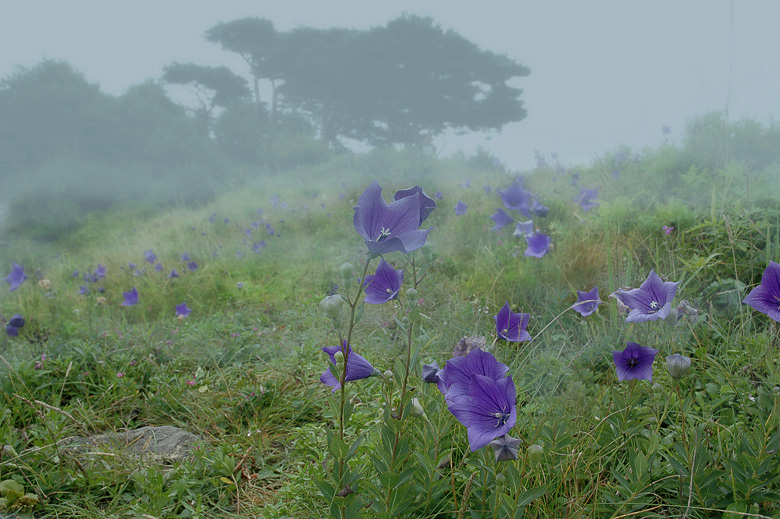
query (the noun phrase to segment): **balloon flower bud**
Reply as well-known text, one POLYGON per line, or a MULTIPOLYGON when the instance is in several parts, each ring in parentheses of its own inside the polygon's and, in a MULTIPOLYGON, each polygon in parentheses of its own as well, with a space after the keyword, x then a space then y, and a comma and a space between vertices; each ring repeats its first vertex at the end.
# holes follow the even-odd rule
POLYGON ((406 290, 406 292, 407 302, 410 307, 414 308, 417 304, 417 300, 418 294, 417 290, 413 288, 410 288, 406 290))
POLYGON ((533 462, 538 462, 542 459, 543 453, 543 447, 537 444, 532 444, 534 445, 529 446, 527 450, 528 459, 533 462))
POLYGON ((339 319, 343 313, 344 301, 339 294, 331 295, 326 297, 320 301, 320 306, 328 317, 334 320, 339 319))
POLYGON ((340 271, 342 278, 342 284, 345 288, 349 288, 353 282, 354 274, 354 266, 348 262, 344 262, 340 267, 340 271))
POLYGON ((412 406, 412 408, 411 412, 414 417, 420 417, 425 416, 425 413, 422 407, 417 398, 412 398, 411 402, 412 406))
POLYGON ((675 379, 681 379, 689 369, 691 364, 691 358, 678 354, 674 354, 666 357, 666 364, 667 370, 670 376, 675 379))

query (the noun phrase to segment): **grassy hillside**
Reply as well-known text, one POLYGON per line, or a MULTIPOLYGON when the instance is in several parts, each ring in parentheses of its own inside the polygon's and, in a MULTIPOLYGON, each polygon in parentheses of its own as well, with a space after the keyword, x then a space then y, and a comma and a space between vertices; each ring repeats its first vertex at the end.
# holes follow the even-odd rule
POLYGON ((514 224, 494 232, 490 216, 503 206, 496 190, 508 188, 519 177, 483 156, 442 160, 391 151, 343 158, 258 179, 197 209, 176 207, 145 218, 137 212, 103 212, 56 244, 6 237, 0 255, 3 276, 19 263, 29 277, 17 291, 0 293, 0 314, 7 319, 18 312, 27 320, 18 337, 0 338, 2 401, 0 479, 12 479, 37 496, 36 517, 326 517, 348 506, 350 517, 492 517, 627 517, 721 517, 725 510, 776 518, 780 514, 778 404, 780 373, 776 323, 740 302, 759 281, 770 260, 777 261, 780 223, 775 162, 747 167, 737 160, 698 166, 694 148, 665 145, 650 151, 616 150, 586 168, 566 169, 554 163, 525 174, 524 187, 550 209, 546 217, 533 219, 537 231, 551 236, 551 251, 542 258, 524 257, 526 240, 513 236, 514 224), (330 438, 338 428, 338 396, 318 379, 329 363, 320 348, 339 343, 318 303, 324 296, 346 289, 339 268, 346 261, 362 268, 366 247, 353 227, 353 208, 364 189, 376 178, 387 201, 396 190, 416 185, 442 196, 426 224, 434 256, 412 311, 405 293, 413 274, 400 252, 385 255, 394 268, 408 268, 399 300, 366 307, 352 334, 352 346, 381 372, 394 370, 395 385, 379 377, 348 383, 351 414, 343 426, 346 445, 363 438, 347 465, 358 483, 346 497, 322 498, 337 456, 330 438), (435 386, 420 382, 421 365, 434 361, 444 367, 459 339, 484 335, 491 352, 510 369, 517 392, 517 423, 510 434, 522 440, 517 461, 496 463, 489 447, 471 453, 465 428, 453 417, 435 386), (178 425, 204 439, 189 461, 171 466, 140 462, 116 452, 83 460, 60 446, 63 438, 162 424, 178 425), (673 307, 686 299, 698 312, 698 322, 686 318, 627 324, 609 294, 622 287, 638 287, 653 269, 666 281, 679 282, 673 307), (611 351, 623 349, 627 340, 657 349, 652 380, 618 381, 611 351), (529 313, 530 341, 516 343, 499 340, 493 318, 507 301, 515 312, 529 313), (400 397, 405 419, 392 421, 408 346, 403 328, 414 326, 408 395, 400 397), (570 308, 580 292, 596 286, 603 302, 595 314, 584 318, 570 308), (386 429, 411 450, 407 455, 394 454, 391 470, 381 472, 386 429), (692 358, 690 371, 678 382, 667 373, 664 358, 674 352, 692 358), (597 207, 587 212, 575 201, 583 188, 598 189, 597 207), (414 419, 408 412, 411 393, 418 399, 427 417, 414 419), (120 306, 133 287, 139 295, 136 306, 120 306), (184 302, 192 312, 178 319, 175 307, 184 302), (454 213, 459 200, 469 205, 464 215, 454 213))

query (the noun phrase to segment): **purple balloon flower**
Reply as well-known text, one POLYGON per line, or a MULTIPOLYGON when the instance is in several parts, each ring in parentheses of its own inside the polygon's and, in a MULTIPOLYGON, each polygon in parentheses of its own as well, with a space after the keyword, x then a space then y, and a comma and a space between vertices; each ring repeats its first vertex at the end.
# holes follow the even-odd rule
POLYGON ((191 310, 191 309, 187 307, 186 302, 183 302, 183 303, 179 305, 175 305, 176 316, 179 317, 186 317, 190 314, 191 310))
POLYGON ((106 276, 106 267, 103 265, 99 264, 95 270, 93 274, 99 279, 104 279, 106 276))
POLYGON ((7 336, 9 336, 14 337, 19 335, 19 332, 17 327, 12 327, 14 326, 7 325, 5 329, 6 329, 7 336))
POLYGON ((82 295, 89 295, 90 292, 87 286, 79 286, 79 294, 82 295))
POLYGON ((435 201, 427 195, 423 189, 419 186, 415 186, 411 188, 397 191, 394 195, 394 200, 398 201, 404 198, 410 197, 416 194, 418 197, 420 216, 418 227, 428 218, 430 214, 436 207, 435 201))
POLYGON ((80 271, 76 270, 71 273, 72 278, 73 277, 77 277, 79 276, 79 272, 80 271))
POLYGON ((527 245, 526 251, 524 252, 524 256, 529 257, 535 257, 540 258, 546 255, 549 251, 551 241, 550 237, 542 233, 534 233, 536 234, 526 235, 525 238, 527 245))
POLYGON ((765 314, 770 318, 776 321, 780 321, 780 264, 770 260, 769 264, 766 268, 762 276, 761 284, 755 287, 742 301, 758 311, 765 314))
POLYGON ((9 292, 16 291, 27 278, 23 267, 12 261, 12 271, 4 279, 10 286, 9 292))
POLYGON ((497 380, 504 378, 509 369, 507 365, 497 361, 493 355, 477 347, 466 355, 451 358, 442 370, 437 371, 438 380, 437 385, 449 405, 468 395, 469 387, 473 375, 482 375, 497 380))
POLYGON ((532 198, 529 209, 526 211, 521 211, 525 216, 530 217, 535 216, 546 217, 549 211, 549 208, 543 204, 540 203, 537 198, 532 198))
POLYGON ((473 373, 470 382, 467 395, 448 405, 449 410, 467 429, 470 448, 473 452, 487 445, 493 440, 506 434, 515 426, 517 416, 515 400, 516 396, 516 390, 511 376, 495 379, 491 377, 473 373))
POLYGON ((424 382, 429 383, 438 383, 439 379, 438 373, 440 369, 437 362, 435 361, 431 363, 423 365, 422 370, 422 378, 424 382))
POLYGON ((151 249, 145 251, 144 255, 145 261, 151 264, 154 263, 157 257, 156 256, 151 249))
POLYGON ((18 329, 23 327, 25 323, 25 320, 22 315, 17 313, 18 314, 14 314, 8 322, 7 325, 18 329))
POLYGON ((600 303, 598 287, 594 287, 590 292, 577 291, 577 303, 572 305, 572 309, 578 312, 584 317, 586 317, 594 313, 600 303))
POLYGON ((400 288, 403 282, 404 270, 396 270, 387 262, 382 257, 376 270, 375 274, 366 276, 364 283, 366 296, 365 302, 371 304, 381 304, 392 300, 397 299, 400 288))
MULTIPOLYGON (((345 381, 352 381, 367 378, 373 375, 374 369, 372 365, 363 357, 352 350, 344 339, 343 347, 338 345, 329 347, 323 347, 322 350, 329 355, 330 362, 335 366, 336 364, 335 354, 340 351, 343 352, 343 348, 347 348, 346 365, 346 377, 345 381)), ((333 388, 332 393, 341 387, 339 380, 332 374, 330 367, 320 376, 321 382, 333 388)))
POLYGON ((490 194, 492 191, 492 187, 488 185, 484 185, 483 188, 483 189, 486 194, 490 194))
POLYGON ((589 211, 599 205, 595 200, 598 196, 598 189, 587 189, 581 187, 579 195, 575 199, 575 203, 579 204, 583 211, 589 211))
POLYGON ((198 269, 198 266, 196 262, 194 261, 192 261, 188 263, 187 266, 189 270, 194 272, 195 271, 198 269))
POLYGON ((435 198, 437 199, 441 199, 443 198, 443 194, 442 194, 441 190, 437 190, 437 191, 434 195, 435 198))
POLYGON ((519 211, 524 213, 528 211, 531 195, 528 191, 524 190, 519 183, 515 182, 508 188, 504 190, 498 190, 505 208, 510 210, 519 211))
POLYGON ((191 261, 187 251, 180 256, 181 261, 187 262, 191 261))
POLYGON ((172 269, 171 273, 167 276, 170 278, 175 278, 179 277, 178 273, 177 273, 176 269, 172 269))
POLYGON ((468 204, 466 204, 460 200, 458 200, 458 202, 455 208, 455 212, 456 216, 458 216, 465 215, 468 208, 468 204))
POLYGON ((626 342, 626 348, 622 351, 612 351, 613 359, 615 364, 618 377, 621 381, 634 379, 641 380, 651 380, 652 376, 652 365, 655 357, 659 351, 649 347, 645 347, 633 342, 626 342))
POLYGON ((156 272, 160 272, 164 269, 163 268, 162 264, 158 262, 155 266, 154 269, 156 272))
POLYGON ((387 204, 381 196, 382 188, 375 180, 361 195, 354 210, 353 224, 357 232, 364 240, 369 252, 375 255, 379 255, 397 251, 408 253, 421 247, 425 244, 430 228, 426 230, 418 230, 420 218, 420 208, 419 195, 415 194, 387 204))
POLYGON ((138 293, 136 287, 132 287, 131 291, 127 292, 123 292, 124 300, 119 306, 135 306, 138 302, 138 293))
POLYGON ((617 290, 617 297, 631 310, 625 322, 643 322, 652 320, 665 319, 670 312, 672 300, 675 296, 679 282, 664 282, 652 269, 646 280, 641 284, 639 288, 627 291, 617 290))
POLYGON ((527 325, 530 318, 530 313, 513 313, 508 302, 505 302, 505 304, 494 318, 496 325, 496 332, 499 338, 512 342, 521 342, 530 340, 531 336, 526 330, 527 325))
POLYGON ((515 221, 507 212, 500 208, 497 208, 497 212, 489 217, 495 222, 494 227, 490 230, 498 231, 505 226, 515 222, 515 221))

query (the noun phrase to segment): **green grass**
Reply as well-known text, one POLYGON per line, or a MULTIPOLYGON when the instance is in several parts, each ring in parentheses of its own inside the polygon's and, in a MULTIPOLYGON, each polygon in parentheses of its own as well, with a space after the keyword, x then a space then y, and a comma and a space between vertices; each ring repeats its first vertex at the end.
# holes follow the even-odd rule
MULTIPOLYGON (((364 262, 364 245, 352 226, 353 208, 361 191, 376 177, 387 200, 396 189, 420 183, 430 195, 440 189, 444 196, 429 220, 436 261, 419 291, 421 320, 416 338, 421 364, 436 360, 443 366, 460 337, 476 335, 495 336, 493 316, 507 300, 515 311, 531 312, 529 344, 496 343, 494 353, 509 366, 518 390, 518 422, 512 434, 523 440, 519 461, 493 466, 490 452, 469 452, 465 429, 451 416, 434 386, 413 382, 429 421, 418 419, 407 426, 416 468, 413 505, 403 517, 454 518, 465 505, 474 517, 486 517, 497 492, 530 517, 719 517, 726 509, 775 517, 780 513, 778 447, 778 345, 776 324, 738 303, 759 279, 768 259, 776 260, 780 214, 776 200, 751 209, 742 198, 711 193, 706 177, 688 175, 689 189, 670 197, 652 189, 680 179, 671 149, 644 152, 642 163, 626 165, 614 180, 610 157, 581 172, 580 186, 600 188, 600 208, 585 214, 571 202, 580 190, 551 168, 528 173, 525 183, 551 210, 535 223, 553 238, 554 250, 542 259, 522 257, 526 245, 507 228, 493 233, 490 216, 501 204, 494 189, 509 186, 513 177, 501 171, 477 169, 462 159, 436 160, 391 151, 341 159, 275 176, 265 176, 200 208, 173 207, 156 216, 111 211, 90 217, 85 226, 59 243, 45 244, 8 237, 0 254, 0 264, 23 263, 30 278, 17 292, 0 294, 0 315, 22 314, 28 319, 20 338, 0 338, 0 441, 7 447, 0 462, 0 479, 15 479, 42 501, 34 512, 40 517, 329 517, 328 506, 313 483, 331 462, 325 435, 337 422, 328 404, 331 391, 318 381, 327 361, 319 349, 337 342, 317 304, 341 280, 339 265, 364 262), (139 463, 118 453, 84 462, 58 444, 68 437, 165 423, 199 434, 203 441, 188 462, 169 466, 139 463), (651 269, 681 285, 676 301, 687 299, 701 311, 700 323, 625 325, 610 300, 587 320, 565 309, 575 301, 576 291, 598 286, 603 300, 621 286, 638 286, 651 269), (618 383, 610 354, 628 340, 693 357, 691 372, 676 385, 656 358, 653 383, 618 383), (90 272, 104 264, 108 275, 83 296, 71 271, 90 272), (141 298, 137 307, 121 307, 122 293, 135 285, 141 298), (176 319, 173 306, 185 300, 193 312, 184 320, 176 319), (161 273, 143 261, 151 248, 165 268, 161 273), (467 215, 455 217, 454 208, 459 199, 469 204, 467 215), (540 460, 525 454, 532 443, 544 447, 540 460), (185 252, 199 265, 193 273, 179 257, 185 252), (669 237, 660 229, 673 221, 678 230, 669 237), (505 487, 493 481, 495 469, 503 472, 505 487), (147 268, 135 277, 127 263, 147 268), (268 245, 257 253, 251 247, 262 239, 268 245), (653 171, 653 181, 644 188, 646 171, 653 171), (175 266, 181 277, 166 277, 175 266)), ((366 489, 377 481, 371 459, 383 422, 382 381, 372 378, 351 384, 354 411, 345 428, 348 438, 366 435, 352 463, 366 489)), ((399 304, 367 307, 353 338, 355 348, 383 372, 404 354, 403 334, 393 319, 403 317, 399 304)), ((737 191, 741 172, 727 168, 719 171, 737 191)), ((387 256, 396 267, 402 264, 400 255, 387 256)))

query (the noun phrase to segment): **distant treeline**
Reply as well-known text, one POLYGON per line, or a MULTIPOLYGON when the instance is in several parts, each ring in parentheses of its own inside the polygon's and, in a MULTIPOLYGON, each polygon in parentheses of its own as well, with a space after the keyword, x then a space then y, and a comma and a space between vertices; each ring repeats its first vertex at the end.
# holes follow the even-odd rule
POLYGON ((426 148, 433 137, 451 129, 458 131, 500 129, 504 124, 525 118, 520 89, 507 84, 511 79, 529 74, 528 69, 506 57, 481 49, 455 32, 442 30, 429 18, 406 16, 369 30, 300 28, 278 33, 268 19, 247 18, 219 24, 206 31, 206 39, 244 57, 249 69, 238 71, 189 63, 171 63, 163 69, 161 79, 132 86, 121 96, 107 95, 66 62, 46 60, 30 68, 22 68, 0 81, 0 199, 11 204, 10 231, 40 238, 55 238, 78 227, 88 213, 119 206, 152 209, 157 206, 208 199, 216 188, 243 180, 249 172, 278 171, 327 160, 335 152, 347 151, 350 139, 375 147, 426 148), (181 85, 196 93, 197 105, 186 107, 171 100, 164 86, 181 85), (270 99, 261 99, 261 90, 271 92, 270 99), (238 75, 249 72, 251 82, 238 75))

